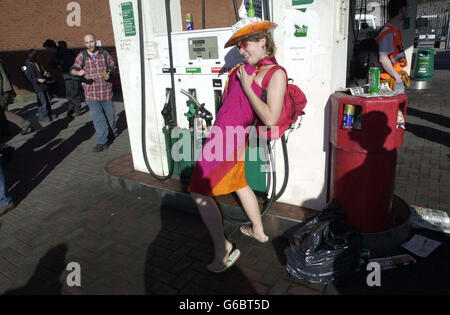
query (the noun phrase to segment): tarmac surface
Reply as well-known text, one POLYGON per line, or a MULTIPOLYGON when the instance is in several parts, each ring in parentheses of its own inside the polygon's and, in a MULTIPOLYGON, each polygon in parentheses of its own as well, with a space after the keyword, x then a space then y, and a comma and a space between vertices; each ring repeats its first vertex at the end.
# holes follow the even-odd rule
MULTIPOLYGON (((211 239, 200 217, 165 207, 141 197, 111 189, 106 183, 104 167, 110 160, 131 153, 123 102, 116 101, 116 114, 120 134, 106 152, 94 153, 95 134, 90 115, 84 104, 84 115, 71 119, 65 116, 66 105, 64 99, 55 99, 52 106, 60 118, 43 128, 23 137, 16 128, 7 143, 17 149, 5 169, 8 189, 17 206, 11 211, 0 217, 0 294, 155 294, 168 295, 183 294, 210 295, 214 294, 275 295, 370 294, 449 294, 450 268, 450 237, 442 233, 425 230, 412 230, 411 234, 421 234, 443 243, 428 257, 420 258, 402 249, 398 253, 408 253, 416 259, 417 263, 381 272, 381 287, 368 287, 366 280, 369 273, 364 266, 346 281, 335 285, 314 284, 304 280, 291 279, 285 269, 287 240, 272 234, 268 243, 261 244, 242 235, 236 225, 225 222, 225 232, 243 253, 236 264, 224 274, 217 275, 209 273, 204 266, 212 261, 213 251, 211 239), (81 286, 70 287, 67 282, 72 270, 65 267, 71 262, 77 262, 81 269, 81 286)), ((404 144, 400 149, 395 184, 395 193, 409 204, 444 210, 450 213, 450 70, 437 70, 430 90, 408 91, 409 103, 404 144)), ((26 118, 33 119, 34 128, 38 128, 36 120, 36 106, 32 103, 10 105, 10 109, 26 118)))

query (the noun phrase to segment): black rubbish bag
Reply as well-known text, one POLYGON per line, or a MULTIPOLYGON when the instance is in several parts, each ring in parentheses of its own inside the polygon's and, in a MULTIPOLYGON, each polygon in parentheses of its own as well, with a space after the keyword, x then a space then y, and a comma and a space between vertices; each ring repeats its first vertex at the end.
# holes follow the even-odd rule
POLYGON ((345 211, 337 201, 333 200, 327 206, 319 215, 315 216, 300 224, 295 228, 289 239, 290 246, 286 248, 285 253, 287 260, 286 268, 291 277, 298 279, 304 279, 313 282, 326 284, 343 280, 356 270, 359 264, 361 245, 361 234, 355 229, 351 228, 339 223, 345 216, 345 211))

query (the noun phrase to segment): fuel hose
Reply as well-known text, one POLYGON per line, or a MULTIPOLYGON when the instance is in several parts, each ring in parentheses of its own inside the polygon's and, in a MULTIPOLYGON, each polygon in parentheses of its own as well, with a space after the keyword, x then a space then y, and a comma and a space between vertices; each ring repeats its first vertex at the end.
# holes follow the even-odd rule
MULTIPOLYGON (((169 174, 165 176, 161 176, 156 174, 151 167, 148 160, 146 140, 146 92, 145 85, 146 87, 145 64, 143 19, 142 15, 143 9, 142 4, 142 0, 137 0, 138 6, 138 13, 139 35, 140 59, 141 81, 141 125, 142 127, 141 132, 141 136, 143 155, 144 161, 147 169, 151 175, 156 179, 162 181, 169 179, 173 173, 173 161, 174 160, 170 159, 169 166, 169 174)), ((166 0, 166 14, 170 19, 170 1, 166 0)), ((170 134, 170 128, 167 129, 168 143, 170 148, 172 144, 170 134)), ((172 72, 173 63, 172 56, 172 52, 170 50, 170 60, 171 74, 172 72)), ((170 34, 171 30, 170 26, 171 22, 169 18, 167 21, 168 27, 168 33, 170 34)), ((174 85, 173 77, 172 79, 172 85, 174 85)), ((171 50, 171 44, 168 49, 171 50)), ((174 90, 172 87, 172 94, 174 90)), ((174 97, 173 95, 170 97, 174 97)))

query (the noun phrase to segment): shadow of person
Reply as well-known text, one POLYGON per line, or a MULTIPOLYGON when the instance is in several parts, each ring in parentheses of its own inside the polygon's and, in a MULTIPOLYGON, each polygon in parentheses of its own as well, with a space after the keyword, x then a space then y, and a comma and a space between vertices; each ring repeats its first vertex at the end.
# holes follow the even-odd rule
POLYGON ((120 134, 126 129, 127 129, 126 113, 125 110, 123 110, 117 115, 116 126, 118 130, 119 135, 120 134))
POLYGON ((334 163, 331 176, 332 186, 330 192, 330 199, 334 198, 340 203, 347 213, 346 223, 351 226, 357 226, 366 231, 378 227, 386 226, 394 189, 395 172, 397 160, 397 151, 390 142, 395 136, 396 129, 390 128, 387 115, 383 112, 373 111, 362 115, 362 130, 351 129, 348 135, 350 140, 347 146, 351 147, 349 151, 337 148, 332 153, 334 163), (380 213, 370 213, 365 210, 370 205, 370 209, 379 209, 380 213))
MULTIPOLYGON (((372 188, 379 192, 377 200, 373 200, 374 204, 382 205, 381 199, 386 198, 390 200, 389 196, 393 190, 396 163, 397 161, 397 151, 392 149, 390 144, 386 143, 387 138, 395 132, 388 124, 388 118, 385 113, 378 111, 373 111, 364 114, 362 118, 363 124, 361 130, 355 129, 350 130, 348 134, 348 139, 351 147, 345 150, 337 149, 328 143, 330 136, 329 132, 325 132, 324 150, 328 152, 328 166, 326 172, 330 175, 324 174, 324 178, 329 179, 320 192, 319 196, 326 195, 326 200, 332 200, 334 195, 343 196, 352 196, 357 195, 353 198, 347 198, 344 200, 338 200, 345 210, 349 205, 353 210, 356 206, 348 203, 357 202, 361 205, 365 203, 366 198, 372 197, 377 194, 371 194, 372 188), (354 183, 360 183, 362 195, 352 191, 354 183), (389 183, 389 187, 385 186, 381 187, 373 187, 379 183, 389 183), (374 152, 370 159, 365 159, 367 152, 374 152), (374 177, 378 178, 377 183, 372 182, 374 177), (341 181, 334 182, 337 175, 341 181), (338 167, 339 175, 334 174, 338 167), (353 161, 348 162, 349 158, 353 161)), ((317 199, 310 199, 304 201, 301 205, 308 208, 317 209, 317 199)), ((331 103, 331 97, 327 104, 328 112, 330 111, 331 103)), ((284 236, 288 237, 291 233, 287 232, 284 236)))
MULTIPOLYGON (((61 115, 66 114, 68 110, 71 103, 70 101, 65 101, 60 104, 56 109, 52 109, 53 113, 59 117, 61 115)), ((52 105, 57 102, 52 103, 52 105)))
MULTIPOLYGON (((33 101, 20 108, 18 108, 10 109, 10 111, 26 119, 30 120, 37 116, 38 108, 38 101, 33 101)), ((54 99, 50 100, 50 106, 52 106, 58 103, 60 101, 56 100, 52 100, 54 99)), ((59 115, 59 108, 56 109, 52 108, 53 114, 55 114, 59 115)))
MULTIPOLYGON (((188 194, 182 202, 177 196, 166 195, 163 199, 160 210, 160 218, 161 230, 152 241, 148 248, 146 259, 144 277, 146 294, 190 294, 195 295, 228 294, 238 295, 261 294, 241 270, 239 266, 243 253, 236 263, 222 274, 215 274, 208 271, 206 267, 213 260, 214 252, 212 240, 207 228, 199 216, 195 204, 188 194), (183 205, 190 213, 173 210, 168 205, 183 205)), ((238 249, 240 244, 236 243, 238 249)))
POLYGON ((437 129, 426 126, 410 123, 408 122, 406 125, 406 131, 411 133, 418 137, 422 138, 429 141, 445 146, 450 147, 450 134, 442 130, 437 129))
POLYGON ((7 291, 4 295, 57 295, 61 294, 63 285, 60 281, 61 274, 66 271, 66 264, 65 259, 68 249, 66 244, 61 244, 49 250, 40 260, 32 276, 27 283, 27 284, 20 288, 7 291))
MULTIPOLYGON (((127 129, 126 115, 125 110, 123 110, 117 115, 116 124, 117 132, 118 132, 117 136, 118 136, 126 129, 127 129)), ((112 130, 108 123, 107 122, 108 130, 109 130, 108 139, 110 143, 114 142, 115 138, 113 134, 112 130)))
POLYGON ((22 107, 18 108, 10 109, 10 111, 26 119, 31 119, 37 115, 37 101, 36 101, 29 103, 22 107))
POLYGON ((38 131, 26 142, 15 151, 14 157, 5 171, 7 180, 11 187, 10 194, 17 205, 32 191, 73 151, 82 143, 88 140, 93 136, 95 131, 91 121, 79 128, 67 139, 57 138, 61 131, 67 128, 68 124, 74 118, 63 118, 55 121, 43 129, 38 131))
POLYGON ((413 108, 414 107, 408 106, 407 116, 414 116, 442 126, 446 128, 450 128, 450 117, 448 117, 428 111, 425 111, 413 108))

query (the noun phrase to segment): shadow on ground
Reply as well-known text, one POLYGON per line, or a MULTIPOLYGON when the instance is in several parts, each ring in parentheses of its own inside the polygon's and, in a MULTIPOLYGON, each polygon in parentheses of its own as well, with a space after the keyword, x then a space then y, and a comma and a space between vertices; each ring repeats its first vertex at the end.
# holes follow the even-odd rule
POLYGON ((428 121, 442 126, 448 128, 450 128, 450 118, 437 114, 420 110, 410 107, 409 107, 407 111, 407 115, 410 116, 414 116, 418 118, 423 119, 428 121))
POLYGON ((94 130, 92 122, 87 123, 75 131, 73 135, 64 140, 58 137, 61 131, 67 128, 70 122, 74 118, 63 118, 53 122, 46 127, 34 133, 32 137, 16 150, 8 168, 6 170, 6 179, 11 188, 10 193, 17 206, 34 188, 35 188, 52 172, 54 168, 82 143, 90 139, 94 134, 94 130))
POLYGON ((411 133, 418 137, 422 138, 429 141, 441 144, 446 146, 450 146, 450 134, 444 131, 443 131, 429 127, 411 123, 407 122, 406 125, 406 131, 411 133))
POLYGON ((165 197, 160 210, 161 220, 161 230, 148 247, 145 266, 145 289, 147 294, 191 294, 200 295, 223 294, 243 295, 256 294, 255 289, 251 283, 236 264, 222 274, 214 274, 208 271, 206 266, 212 262, 214 255, 214 250, 211 237, 200 217, 180 212, 164 206, 171 197, 165 197), (170 286, 164 284, 170 282, 170 286))
MULTIPOLYGON (((16 149, 14 154, 5 171, 8 186, 11 187, 10 194, 17 205, 32 191, 72 152, 80 145, 94 136, 95 132, 92 121, 86 123, 80 127, 78 127, 72 135, 66 139, 57 137, 69 124, 74 119, 70 117, 58 119, 42 129, 35 132, 31 138, 26 141, 23 145, 16 149)), ((120 134, 126 127, 125 110, 117 116, 117 124, 120 134)))
POLYGON ((23 287, 7 291, 3 295, 60 295, 62 292, 63 285, 60 281, 60 277, 66 270, 66 266, 65 257, 67 253, 67 245, 61 244, 49 250, 39 261, 34 273, 29 280, 23 287))
MULTIPOLYGON (((31 120, 32 118, 37 116, 37 102, 32 102, 20 108, 12 109, 11 111, 25 119, 27 119, 31 120)), ((53 113, 56 114, 61 112, 60 108, 56 109, 52 109, 53 113)), ((51 100, 51 106, 54 106, 59 101, 55 100, 51 100)))

